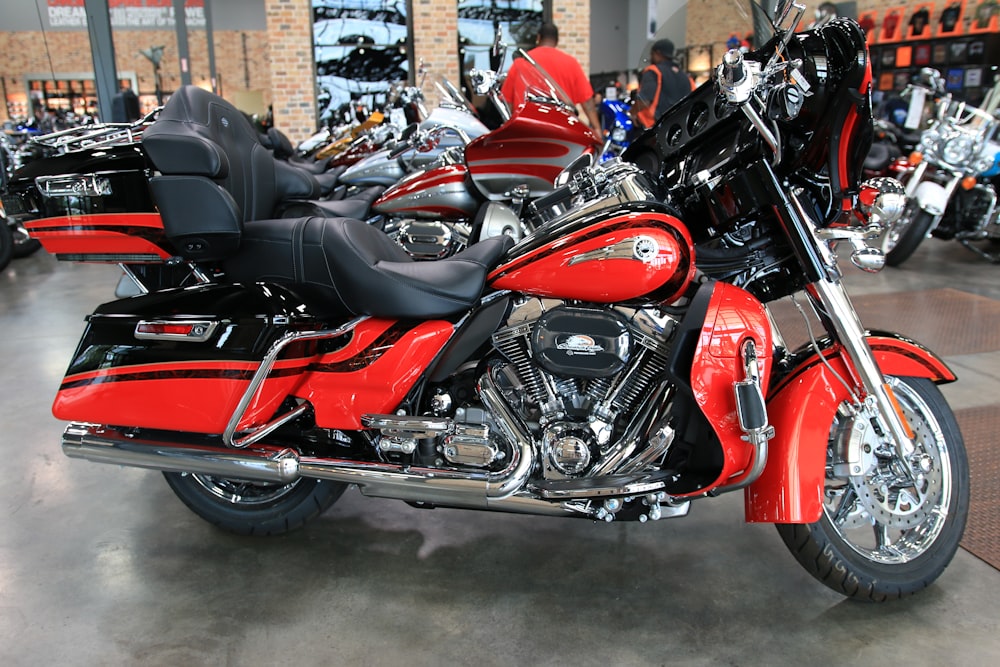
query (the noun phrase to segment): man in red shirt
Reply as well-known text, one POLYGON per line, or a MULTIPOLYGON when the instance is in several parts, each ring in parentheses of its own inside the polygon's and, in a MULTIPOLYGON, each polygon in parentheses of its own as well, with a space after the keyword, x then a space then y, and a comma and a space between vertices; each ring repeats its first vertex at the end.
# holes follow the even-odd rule
MULTIPOLYGON (((594 92, 589 80, 578 61, 570 55, 557 48, 558 40, 558 29, 553 23, 543 23, 538 33, 536 47, 528 51, 530 56, 562 89, 573 103, 581 105, 591 127, 599 134, 601 127, 594 100, 594 92)), ((520 105, 524 99, 526 88, 530 87, 534 77, 531 72, 531 68, 522 57, 514 60, 501 90, 504 97, 513 109, 520 105)))

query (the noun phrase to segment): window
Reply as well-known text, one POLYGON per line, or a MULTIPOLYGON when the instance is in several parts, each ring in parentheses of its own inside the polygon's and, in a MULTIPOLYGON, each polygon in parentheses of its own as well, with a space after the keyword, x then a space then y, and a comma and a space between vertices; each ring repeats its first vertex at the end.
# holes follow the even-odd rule
POLYGON ((319 118, 326 123, 335 118, 342 120, 359 107, 371 109, 384 107, 392 83, 407 81, 409 74, 407 7, 405 0, 312 0, 314 57, 316 65, 319 118))

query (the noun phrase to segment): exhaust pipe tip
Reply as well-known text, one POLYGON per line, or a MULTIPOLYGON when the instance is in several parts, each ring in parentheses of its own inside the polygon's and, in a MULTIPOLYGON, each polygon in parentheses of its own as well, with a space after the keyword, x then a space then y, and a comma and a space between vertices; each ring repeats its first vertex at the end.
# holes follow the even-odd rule
POLYGON ((201 474, 236 479, 286 484, 294 481, 300 477, 298 453, 288 448, 259 448, 239 450, 174 442, 162 442, 129 437, 117 430, 94 424, 72 423, 65 429, 62 441, 63 452, 68 457, 103 463, 171 472, 201 474))

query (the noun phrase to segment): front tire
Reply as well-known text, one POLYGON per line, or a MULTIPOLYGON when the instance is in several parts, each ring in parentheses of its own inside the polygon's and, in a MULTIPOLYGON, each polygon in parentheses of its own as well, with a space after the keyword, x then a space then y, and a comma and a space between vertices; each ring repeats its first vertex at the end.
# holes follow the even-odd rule
POLYGON ((912 255, 927 236, 934 222, 934 216, 921 208, 915 201, 911 201, 906 207, 900 219, 888 227, 884 233, 882 240, 882 249, 885 254, 887 266, 899 266, 912 255))
POLYGON ((822 517, 813 524, 778 524, 777 529, 789 550, 810 574, 835 591, 857 600, 878 601, 901 598, 923 589, 935 581, 955 555, 965 527, 969 504, 969 468, 963 441, 956 419, 937 387, 929 380, 917 378, 887 378, 914 432, 914 451, 907 455, 908 467, 896 452, 880 451, 865 441, 862 459, 864 474, 851 478, 834 475, 834 451, 839 451, 838 438, 850 437, 852 431, 864 427, 838 417, 831 431, 822 517), (913 469, 915 480, 905 476, 905 468, 913 469))
POLYGON ((335 503, 347 488, 346 484, 314 479, 300 478, 286 485, 272 483, 254 482, 187 473, 164 472, 167 483, 184 504, 203 519, 227 531, 243 535, 277 535, 299 528, 309 520, 319 515, 335 503))

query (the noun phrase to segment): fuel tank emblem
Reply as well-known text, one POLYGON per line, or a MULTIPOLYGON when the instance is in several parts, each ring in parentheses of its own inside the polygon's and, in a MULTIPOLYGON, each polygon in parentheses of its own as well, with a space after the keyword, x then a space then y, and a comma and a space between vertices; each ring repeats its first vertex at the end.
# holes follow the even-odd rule
POLYGON ((610 245, 576 255, 569 260, 568 265, 571 266, 591 261, 600 261, 610 259, 630 259, 639 261, 647 264, 656 261, 660 250, 659 245, 655 238, 649 236, 641 235, 631 239, 626 239, 610 245))
POLYGON ((659 252, 659 247, 657 242, 654 238, 647 236, 638 236, 635 240, 633 246, 633 257, 638 260, 647 263, 653 261, 657 256, 659 252))

